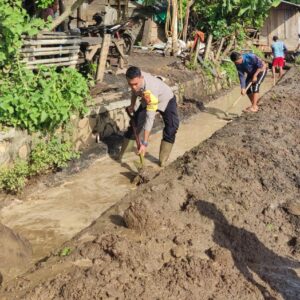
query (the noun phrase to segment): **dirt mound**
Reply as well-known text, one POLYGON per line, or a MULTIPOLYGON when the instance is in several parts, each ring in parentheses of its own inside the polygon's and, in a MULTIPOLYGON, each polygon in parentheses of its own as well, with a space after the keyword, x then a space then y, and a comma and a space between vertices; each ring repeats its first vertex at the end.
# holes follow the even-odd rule
POLYGON ((263 98, 260 113, 246 115, 225 127, 200 146, 196 147, 172 164, 151 181, 125 197, 120 204, 111 209, 66 245, 72 249, 72 253, 67 257, 52 256, 22 278, 11 283, 5 287, 3 297, 10 300, 16 297, 23 299, 253 299, 299 299, 300 281, 299 275, 300 262, 299 239, 300 223, 298 214, 300 149, 299 130, 299 86, 300 74, 298 69, 293 69, 285 77, 280 84, 263 98))
POLYGON ((3 278, 9 277, 11 272, 13 274, 15 268, 20 272, 24 272, 28 266, 29 260, 30 262, 32 252, 30 243, 26 240, 17 234, 9 228, 0 223, 0 285, 1 285, 3 278))

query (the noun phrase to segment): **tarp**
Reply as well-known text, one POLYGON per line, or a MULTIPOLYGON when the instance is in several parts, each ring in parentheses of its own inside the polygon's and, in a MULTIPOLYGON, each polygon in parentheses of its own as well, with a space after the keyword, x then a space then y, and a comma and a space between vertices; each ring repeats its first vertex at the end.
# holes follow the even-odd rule
MULTIPOLYGON (((165 23, 166 19, 167 13, 168 2, 163 0, 159 1, 160 0, 154 1, 150 1, 152 2, 151 5, 145 5, 147 4, 147 0, 136 0, 135 2, 141 5, 143 5, 153 9, 153 14, 152 12, 153 18, 153 20, 157 23, 165 23)), ((148 2, 149 4, 149 1, 148 2)))

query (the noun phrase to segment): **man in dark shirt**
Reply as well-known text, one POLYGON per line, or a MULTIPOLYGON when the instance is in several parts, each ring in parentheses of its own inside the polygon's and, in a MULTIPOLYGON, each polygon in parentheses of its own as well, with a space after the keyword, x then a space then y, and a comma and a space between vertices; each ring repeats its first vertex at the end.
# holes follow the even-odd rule
POLYGON ((251 106, 250 106, 243 111, 247 112, 258 112, 259 90, 260 86, 266 75, 267 71, 267 65, 259 58, 255 55, 251 53, 240 54, 240 53, 233 51, 230 56, 231 60, 235 63, 238 73, 240 81, 241 89, 241 94, 243 95, 247 94, 251 102, 251 106), (251 82, 251 86, 247 89, 247 88, 251 82))

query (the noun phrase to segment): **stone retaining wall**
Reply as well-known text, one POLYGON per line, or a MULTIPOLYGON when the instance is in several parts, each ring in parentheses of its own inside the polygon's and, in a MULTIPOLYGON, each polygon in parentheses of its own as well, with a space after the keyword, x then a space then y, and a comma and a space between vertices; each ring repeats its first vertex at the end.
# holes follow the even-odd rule
MULTIPOLYGON (((115 133, 120 133, 128 128, 129 120, 124 108, 130 104, 130 99, 127 94, 124 100, 123 95, 116 95, 114 100, 111 94, 94 99, 94 104, 87 116, 80 119, 74 115, 69 124, 70 130, 66 133, 61 132, 61 134, 67 134, 76 146, 76 149, 82 149, 87 147, 99 140, 109 136, 115 133)), ((13 128, 6 132, 0 132, 0 166, 9 164, 17 158, 26 159, 31 150, 32 142, 32 137, 27 134, 26 131, 21 131, 13 128)), ((172 86, 179 102, 184 98, 201 99, 204 103, 207 96, 212 95, 223 88, 219 81, 207 82, 203 76, 197 74, 197 78, 172 86)))

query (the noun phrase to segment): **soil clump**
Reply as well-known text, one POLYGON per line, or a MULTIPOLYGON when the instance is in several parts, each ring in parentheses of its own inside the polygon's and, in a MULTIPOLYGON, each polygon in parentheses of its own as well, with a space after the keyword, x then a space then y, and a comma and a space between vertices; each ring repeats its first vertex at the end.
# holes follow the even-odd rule
POLYGON ((299 189, 300 141, 299 130, 300 126, 299 87, 300 73, 297 67, 286 74, 279 84, 262 98, 259 112, 255 114, 249 113, 229 124, 206 141, 185 154, 148 183, 131 192, 117 205, 110 209, 92 224, 63 246, 71 249, 71 254, 64 257, 54 254, 36 265, 34 269, 4 286, 2 298, 7 299, 207 299, 299 299, 300 283, 300 242, 299 189))

